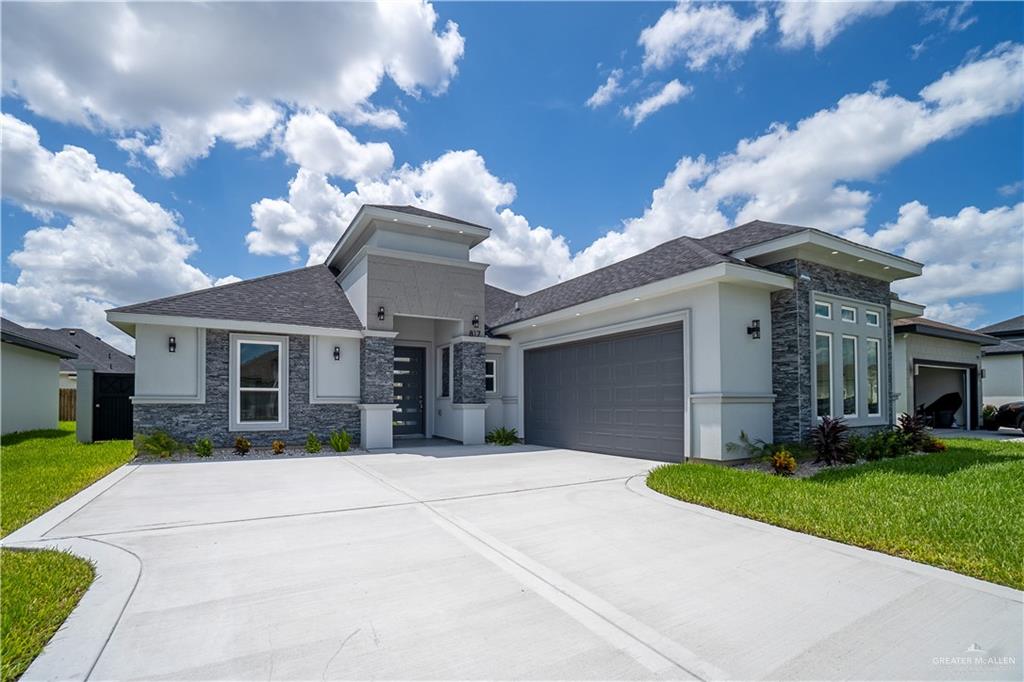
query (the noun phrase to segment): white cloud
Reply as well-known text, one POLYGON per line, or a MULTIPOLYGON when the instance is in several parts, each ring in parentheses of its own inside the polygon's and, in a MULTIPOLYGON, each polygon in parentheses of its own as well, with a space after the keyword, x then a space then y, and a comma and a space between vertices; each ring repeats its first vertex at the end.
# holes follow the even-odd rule
POLYGON ((971 298, 1024 289, 1024 202, 983 211, 973 206, 966 207, 953 216, 931 217, 927 206, 913 200, 900 207, 898 219, 869 235, 861 227, 850 231, 843 236, 897 254, 925 264, 922 276, 895 283, 894 289, 909 300, 927 305, 927 316, 957 324, 970 324, 985 308, 977 302, 952 303, 951 299, 971 298))
POLYGON ((774 11, 783 46, 793 48, 800 48, 812 42, 816 50, 820 50, 830 42, 843 30, 860 19, 885 15, 896 6, 890 2, 826 2, 782 2, 776 5, 774 11))
POLYGON ((405 165, 376 179, 359 181, 352 191, 345 192, 329 182, 324 174, 301 167, 290 183, 287 198, 264 199, 252 205, 253 228, 246 237, 250 252, 261 254, 282 254, 298 258, 305 248, 308 263, 321 263, 363 203, 409 204, 472 221, 492 228, 492 235, 474 251, 474 258, 490 263, 488 282, 520 291, 530 290, 554 282, 570 262, 569 248, 564 238, 556 236, 549 229, 530 225, 528 221, 508 208, 517 195, 514 185, 501 181, 488 170, 483 159, 475 150, 448 152, 417 167, 405 165))
POLYGON ((961 2, 956 4, 944 3, 928 3, 924 5, 924 14, 922 19, 924 23, 940 23, 948 30, 952 32, 959 32, 965 30, 977 22, 977 17, 967 14, 973 2, 961 2))
POLYGON ((401 128, 401 118, 395 109, 377 107, 370 100, 387 77, 409 96, 443 92, 454 75, 465 44, 454 22, 440 27, 432 5, 419 1, 367 3, 221 3, 199 4, 27 3, 3 7, 3 92, 21 97, 33 112, 51 119, 114 132, 128 151, 151 160, 163 174, 178 174, 191 160, 206 155, 219 138, 241 147, 259 144, 280 121, 283 109, 309 109, 335 114, 351 124, 401 128))
POLYGON ((348 130, 335 124, 328 116, 320 112, 307 112, 294 115, 289 121, 285 132, 282 147, 292 162, 319 173, 339 176, 349 179, 358 179, 375 176, 390 168, 394 162, 393 151, 388 143, 359 143, 348 130))
POLYGON ((1022 180, 1000 186, 997 191, 1002 195, 1008 197, 1019 197, 1024 191, 1024 180, 1022 180))
POLYGON ((635 128, 651 115, 663 108, 679 101, 693 91, 691 86, 681 84, 676 78, 667 83, 655 94, 632 105, 627 106, 622 109, 622 115, 632 119, 635 128))
POLYGON ((1 120, 3 136, 2 165, 4 198, 32 213, 46 223, 25 233, 22 245, 9 256, 9 263, 20 270, 16 282, 2 284, 3 314, 26 324, 54 326, 78 326, 115 341, 118 346, 130 351, 132 341, 105 323, 105 308, 213 285, 212 278, 186 261, 198 247, 181 227, 177 216, 140 195, 126 176, 99 168, 94 156, 81 147, 67 146, 55 153, 41 146, 38 133, 31 125, 4 113, 1 120), (57 215, 68 218, 63 226, 52 226, 57 215))
POLYGON ((598 87, 585 104, 592 109, 606 105, 624 91, 621 85, 621 79, 624 72, 620 69, 615 69, 611 73, 604 84, 598 87))
POLYGON ((642 30, 638 42, 644 49, 643 65, 645 69, 666 67, 685 56, 688 68, 698 70, 705 68, 713 59, 730 59, 748 50, 756 36, 767 28, 767 13, 763 8, 746 18, 740 18, 730 4, 699 4, 679 0, 678 4, 664 13, 655 24, 642 30))

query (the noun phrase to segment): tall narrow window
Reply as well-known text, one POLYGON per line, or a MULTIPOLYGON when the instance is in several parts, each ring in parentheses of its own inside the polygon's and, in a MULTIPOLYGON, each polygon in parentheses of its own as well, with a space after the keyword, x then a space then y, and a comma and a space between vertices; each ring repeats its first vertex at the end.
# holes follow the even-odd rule
POLYGON ((450 356, 451 346, 446 346, 441 349, 441 397, 450 397, 450 374, 451 360, 450 356))
POLYGON ((496 360, 489 359, 485 361, 485 393, 496 393, 496 360))
POLYGON ((281 390, 280 371, 281 345, 275 342, 252 342, 244 341, 239 343, 238 356, 238 374, 239 380, 238 391, 238 423, 272 423, 281 421, 280 412, 280 394, 281 390))
POLYGON ((857 337, 842 336, 842 368, 843 390, 843 416, 848 417, 857 417, 857 337))
POLYGON ((816 388, 817 416, 822 417, 832 415, 831 403, 832 367, 831 361, 832 351, 832 338, 830 334, 818 332, 815 336, 816 352, 816 388))
POLYGON ((866 362, 867 392, 867 411, 869 416, 880 416, 879 368, 880 346, 880 339, 867 338, 866 341, 866 354, 867 358, 866 362))

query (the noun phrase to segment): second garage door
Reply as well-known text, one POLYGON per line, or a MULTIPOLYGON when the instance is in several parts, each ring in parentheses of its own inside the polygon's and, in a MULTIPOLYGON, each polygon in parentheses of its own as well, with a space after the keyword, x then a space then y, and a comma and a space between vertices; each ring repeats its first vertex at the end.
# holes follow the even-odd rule
POLYGON ((525 436, 528 443, 668 461, 680 461, 683 457, 685 407, 683 367, 683 334, 682 323, 530 350, 524 352, 525 436))

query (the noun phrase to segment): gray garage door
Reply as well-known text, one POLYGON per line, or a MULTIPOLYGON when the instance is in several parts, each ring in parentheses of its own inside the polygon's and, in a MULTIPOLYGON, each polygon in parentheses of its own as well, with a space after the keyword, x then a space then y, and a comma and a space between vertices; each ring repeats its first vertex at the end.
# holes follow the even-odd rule
POLYGON ((526 351, 524 355, 525 409, 525 436, 528 443, 668 461, 681 461, 683 454, 684 399, 682 324, 671 325, 526 351))

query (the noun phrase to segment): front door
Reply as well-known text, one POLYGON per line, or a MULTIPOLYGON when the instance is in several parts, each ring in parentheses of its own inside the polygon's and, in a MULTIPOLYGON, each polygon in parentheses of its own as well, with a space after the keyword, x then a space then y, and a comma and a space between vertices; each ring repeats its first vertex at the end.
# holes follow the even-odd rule
POLYGON ((398 436, 426 436, 425 417, 425 348, 395 346, 394 362, 394 394, 397 405, 393 419, 393 435, 398 436))

